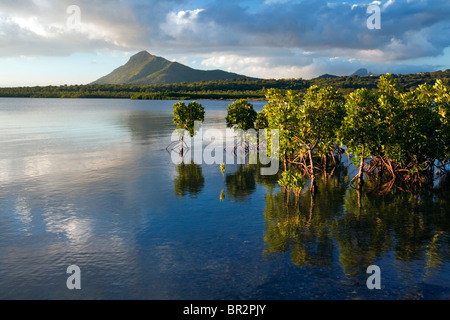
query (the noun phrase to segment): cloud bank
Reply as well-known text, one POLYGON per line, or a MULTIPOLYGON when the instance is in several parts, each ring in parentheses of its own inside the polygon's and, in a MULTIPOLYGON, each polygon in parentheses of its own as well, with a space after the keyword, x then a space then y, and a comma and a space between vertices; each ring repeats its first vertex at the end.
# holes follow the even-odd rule
POLYGON ((80 8, 80 23, 77 29, 68 28, 67 20, 70 16, 66 11, 73 1, 27 0, 2 0, 0 4, 0 58, 11 57, 67 56, 77 53, 108 51, 134 52, 145 49, 152 53, 169 56, 180 59, 187 56, 195 57, 202 68, 220 68, 257 77, 272 78, 312 77, 325 73, 348 74, 363 66, 376 73, 389 72, 398 73, 450 68, 445 58, 449 56, 450 38, 450 0, 406 0, 333 2, 324 0, 306 1, 271 0, 261 1, 196 1, 180 0, 152 1, 99 0, 95 1, 79 0, 76 5, 80 8), (367 29, 367 7, 373 3, 380 7, 381 29, 367 29))

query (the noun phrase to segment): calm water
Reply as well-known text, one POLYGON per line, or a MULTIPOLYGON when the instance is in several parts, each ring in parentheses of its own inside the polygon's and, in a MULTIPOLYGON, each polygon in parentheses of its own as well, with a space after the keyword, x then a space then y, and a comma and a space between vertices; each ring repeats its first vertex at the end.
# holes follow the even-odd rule
MULTIPOLYGON (((174 127, 171 112, 174 101, 24 99, 0 99, 0 299, 450 299, 450 190, 447 183, 434 193, 427 192, 418 198, 397 190, 380 197, 367 191, 360 196, 347 184, 353 170, 344 166, 337 168, 334 175, 320 181, 318 194, 313 200, 307 192, 296 202, 279 190, 275 177, 261 176, 256 165, 227 165, 223 176, 218 166, 192 163, 174 164, 165 148, 169 144, 174 127), (68 290, 66 268, 74 263, 81 268, 81 290, 68 290), (369 290, 366 285, 368 265, 379 265, 381 272, 381 290, 369 290)), ((225 130, 226 101, 203 101, 206 111, 204 127, 225 130)), ((265 103, 255 102, 257 110, 265 103)))

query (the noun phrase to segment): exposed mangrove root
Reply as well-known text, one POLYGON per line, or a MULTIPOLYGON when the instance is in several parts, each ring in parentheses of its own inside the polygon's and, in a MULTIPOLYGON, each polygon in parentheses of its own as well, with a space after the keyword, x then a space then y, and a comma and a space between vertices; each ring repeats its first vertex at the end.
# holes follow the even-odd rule
POLYGON ((250 152, 252 150, 259 150, 260 146, 257 144, 251 144, 248 139, 244 138, 235 139, 237 138, 235 137, 234 141, 225 146, 224 149, 225 151, 229 149, 231 146, 231 153, 236 157, 244 155, 247 156, 250 152), (241 150, 243 154, 238 154, 239 150, 241 150))
MULTIPOLYGON (((416 161, 410 161, 407 165, 402 166, 382 157, 373 157, 363 166, 358 175, 353 178, 351 182, 352 187, 356 188, 353 182, 357 179, 362 180, 364 175, 369 179, 374 190, 381 194, 384 194, 390 191, 394 185, 407 192, 416 194, 426 186, 433 187, 433 182, 448 174, 447 163, 435 163, 429 162, 419 163, 416 161)), ((358 184, 358 188, 361 188, 361 184, 358 184)))
POLYGON ((187 151, 191 150, 184 140, 184 137, 181 137, 179 141, 174 141, 169 144, 166 148, 166 149, 169 153, 169 149, 170 151, 174 151, 178 152, 182 157, 187 151), (177 144, 173 147, 170 147, 174 144, 177 144))
MULTIPOLYGON (((351 187, 361 192, 366 180, 368 180, 373 191, 381 195, 386 194, 391 191, 394 186, 404 191, 414 195, 419 193, 424 187, 433 188, 434 181, 448 175, 450 161, 436 162, 429 161, 422 163, 415 161, 411 161, 407 164, 402 166, 389 159, 379 156, 373 157, 366 159, 363 152, 358 164, 358 173, 354 176, 350 182, 351 187)), ((333 174, 335 168, 341 161, 343 149, 339 148, 332 151, 327 155, 316 156, 310 149, 306 154, 298 153, 294 156, 285 160, 284 165, 286 170, 294 168, 310 179, 310 184, 309 188, 313 193, 317 193, 316 177, 320 174, 326 183, 329 176, 333 174)))

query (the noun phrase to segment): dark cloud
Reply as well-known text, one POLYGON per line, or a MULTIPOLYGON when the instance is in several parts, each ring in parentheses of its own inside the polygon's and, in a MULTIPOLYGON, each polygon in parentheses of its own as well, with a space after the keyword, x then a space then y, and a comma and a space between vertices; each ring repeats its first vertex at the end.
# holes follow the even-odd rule
POLYGON ((311 1, 273 3, 259 6, 256 10, 251 10, 243 3, 220 1, 209 3, 199 15, 197 23, 205 28, 198 28, 198 34, 193 35, 192 29, 186 29, 184 33, 180 31, 174 42, 188 38, 198 45, 235 46, 253 47, 255 46, 300 48, 306 50, 340 50, 348 52, 353 49, 355 58, 359 50, 378 50, 384 53, 379 59, 390 60, 400 60, 442 54, 444 49, 450 45, 450 39, 447 35, 450 28, 450 0, 414 1, 394 1, 381 12, 382 30, 369 30, 365 24, 369 16, 366 11, 368 3, 355 5, 345 2, 331 3, 326 0, 311 1), (205 32, 209 33, 211 37, 205 37, 205 32))

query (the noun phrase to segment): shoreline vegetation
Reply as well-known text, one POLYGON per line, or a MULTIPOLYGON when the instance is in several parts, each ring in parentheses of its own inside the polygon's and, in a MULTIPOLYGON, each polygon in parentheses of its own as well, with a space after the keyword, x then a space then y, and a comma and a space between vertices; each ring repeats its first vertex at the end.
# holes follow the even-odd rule
MULTIPOLYGON (((304 92, 314 85, 321 87, 334 87, 342 94, 346 96, 358 89, 367 89, 374 92, 378 91, 378 84, 380 76, 371 75, 367 76, 355 76, 338 77, 328 76, 308 80, 302 79, 282 79, 278 80, 270 79, 251 80, 246 78, 242 79, 176 83, 170 84, 138 85, 113 85, 101 84, 46 86, 20 87, 0 87, 0 97, 39 98, 106 98, 148 100, 235 100, 239 99, 256 100, 266 100, 266 94, 268 89, 290 90, 304 92)), ((392 75, 398 86, 404 90, 414 89, 423 84, 433 84, 439 79, 446 83, 450 83, 450 68, 449 70, 405 75, 392 75)))
MULTIPOLYGON (((407 90, 398 86, 398 80, 391 75, 381 75, 377 85, 379 89, 375 92, 365 88, 356 89, 346 97, 332 86, 322 87, 315 85, 309 87, 305 93, 291 90, 269 89, 266 94, 267 103, 259 113, 254 112, 251 104, 244 100, 239 100, 228 107, 227 126, 243 130, 256 129, 278 130, 279 134, 275 156, 279 161, 282 170, 279 184, 298 197, 308 183, 312 195, 316 192, 316 180, 320 174, 326 178, 341 162, 342 155, 346 153, 358 171, 349 184, 360 192, 366 182, 381 195, 389 191, 395 186, 417 195, 424 186, 432 187, 436 180, 448 176, 450 161, 450 87, 442 79, 437 79, 434 84, 422 84, 413 89, 407 90)), ((271 153, 270 135, 267 133, 267 153, 271 153)))

